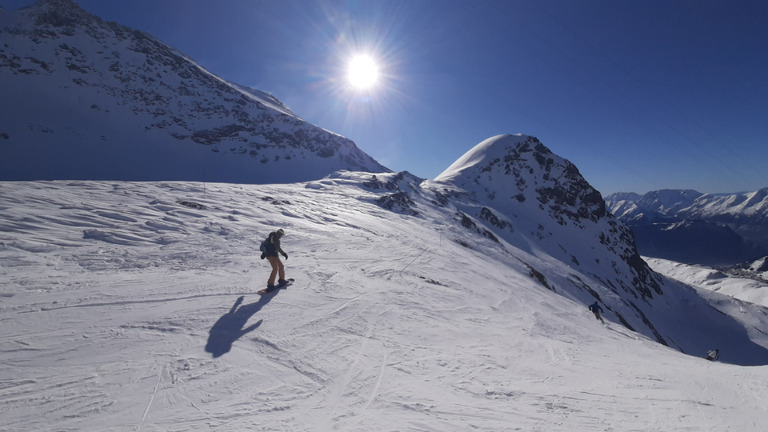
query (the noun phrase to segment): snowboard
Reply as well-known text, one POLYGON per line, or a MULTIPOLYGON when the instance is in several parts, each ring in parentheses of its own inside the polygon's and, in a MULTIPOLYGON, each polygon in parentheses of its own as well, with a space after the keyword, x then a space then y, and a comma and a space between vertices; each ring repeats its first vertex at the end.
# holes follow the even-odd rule
POLYGON ((279 290, 277 289, 282 289, 286 288, 291 285, 294 281, 294 278, 291 278, 287 279, 285 284, 281 285, 276 285, 272 290, 268 291, 267 289, 263 289, 257 292, 257 294, 262 295, 270 293, 279 290))

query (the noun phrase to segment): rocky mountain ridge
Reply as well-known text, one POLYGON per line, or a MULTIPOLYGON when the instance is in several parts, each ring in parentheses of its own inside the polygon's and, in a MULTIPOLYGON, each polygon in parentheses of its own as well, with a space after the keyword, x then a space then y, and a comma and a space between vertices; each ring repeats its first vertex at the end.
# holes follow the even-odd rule
POLYGON ((5 180, 64 179, 197 180, 257 183, 317 179, 339 169, 385 172, 390 171, 362 151, 350 140, 308 123, 294 114, 276 98, 264 92, 231 83, 209 72, 181 53, 145 33, 92 16, 70 0, 42 0, 30 7, 0 14, 0 88, 5 98, 0 114, 4 120, 0 127, 0 176, 5 180))
MULTIPOLYGON (((484 141, 468 152, 434 180, 425 184, 438 198, 443 205, 455 207, 457 218, 465 227, 501 244, 508 244, 532 254, 560 260, 563 266, 574 269, 579 273, 567 276, 559 285, 569 286, 568 293, 584 302, 599 301, 629 328, 639 329, 663 344, 669 342, 648 316, 655 313, 646 306, 655 303, 663 303, 664 293, 661 279, 643 262, 635 247, 632 232, 608 213, 601 195, 582 176, 572 163, 554 154, 535 137, 522 135, 501 135, 484 141), (598 287, 584 281, 584 275, 600 282, 598 287)), ((529 271, 546 287, 553 289, 554 284, 529 263, 529 271)))
POLYGON ((754 260, 768 254, 768 187, 756 191, 731 194, 705 194, 690 190, 667 190, 653 191, 643 195, 622 193, 606 196, 606 203, 609 209, 618 219, 632 227, 638 239, 638 247, 643 254, 687 263, 711 265, 731 265, 754 260))

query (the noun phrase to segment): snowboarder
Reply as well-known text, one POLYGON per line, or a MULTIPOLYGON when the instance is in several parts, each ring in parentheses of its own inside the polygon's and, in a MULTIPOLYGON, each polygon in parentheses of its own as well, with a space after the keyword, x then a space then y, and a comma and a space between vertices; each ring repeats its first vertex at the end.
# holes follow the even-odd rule
POLYGON ((596 300, 593 304, 588 307, 588 309, 594 313, 595 317, 603 323, 604 323, 604 321, 600 315, 601 312, 603 312, 602 308, 599 305, 597 301, 596 300))
POLYGON ((260 293, 268 293, 286 285, 288 282, 285 277, 285 273, 284 266, 280 259, 278 254, 282 254, 285 259, 288 260, 288 255, 282 250, 280 240, 284 235, 284 229, 278 229, 277 231, 270 233, 268 237, 265 241, 265 247, 261 257, 268 260, 272 268, 272 270, 265 290, 260 291, 260 293), (275 280, 279 274, 278 285, 275 287, 275 280))
POLYGON ((719 356, 719 349, 711 349, 713 350, 709 350, 707 353, 706 359, 710 361, 714 361, 718 360, 719 356))

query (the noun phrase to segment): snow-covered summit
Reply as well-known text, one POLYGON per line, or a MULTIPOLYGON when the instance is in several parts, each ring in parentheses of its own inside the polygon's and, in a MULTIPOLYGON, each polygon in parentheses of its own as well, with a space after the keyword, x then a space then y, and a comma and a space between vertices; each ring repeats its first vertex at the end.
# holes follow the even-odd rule
POLYGON ((337 170, 390 171, 359 149, 351 140, 305 122, 271 94, 226 81, 201 67, 186 55, 147 34, 91 15, 70 0, 42 0, 27 8, 0 13, 0 94, 4 95, 0 110, 0 180, 72 179, 183 180, 258 183, 292 182, 319 179, 337 170))
POLYGON ((503 159, 507 162, 506 157, 515 149, 519 147, 530 148, 526 143, 533 143, 535 138, 521 134, 504 134, 491 137, 481 142, 476 145, 457 160, 443 172, 435 178, 435 181, 442 182, 453 182, 460 183, 462 179, 473 176, 477 176, 478 172, 484 172, 489 171, 488 167, 492 167, 503 159))
MULTIPOLYGON (((580 174, 577 168, 570 162, 554 154, 535 137, 523 135, 500 135, 486 140, 474 147, 434 180, 434 186, 448 190, 457 189, 467 194, 483 206, 477 216, 485 220, 497 214, 508 223, 496 223, 497 227, 518 227, 501 231, 498 235, 504 238, 509 238, 521 247, 544 250, 549 255, 561 257, 565 263, 577 263, 580 253, 569 252, 564 243, 575 236, 584 236, 593 240, 622 246, 618 249, 626 262, 635 253, 630 231, 626 232, 607 213, 601 195, 580 174)), ((650 289, 646 286, 640 290, 650 296, 657 288, 650 289)), ((602 250, 605 245, 595 245, 602 250)))
POLYGON ((642 197, 639 206, 647 208, 655 208, 659 212, 666 214, 670 214, 688 208, 694 204, 697 199, 704 194, 694 190, 686 190, 666 189, 664 190, 652 191, 642 197))
POLYGON ((755 272, 762 273, 768 273, 768 257, 764 257, 757 260, 751 264, 749 268, 753 271, 755 272))
POLYGON ((590 186, 572 163, 554 154, 535 137, 524 135, 499 135, 483 141, 460 158, 436 178, 436 182, 449 183, 473 192, 478 199, 486 199, 501 207, 519 209, 521 204, 530 199, 527 208, 534 205, 542 210, 546 207, 550 215, 566 225, 566 219, 578 226, 585 219, 594 222, 606 215, 604 202, 600 193, 590 186))
MULTIPOLYGON (((708 306, 651 270, 638 253, 632 232, 607 211, 601 196, 582 176, 573 164, 552 152, 535 137, 523 135, 500 135, 484 141, 470 150, 433 181, 424 183, 424 188, 436 196, 433 200, 455 214, 455 219, 470 232, 497 243, 501 255, 511 254, 511 259, 521 261, 533 277, 544 287, 586 305, 596 301, 618 322, 657 341, 685 352, 695 352, 708 343, 714 343, 719 326, 730 326, 734 323, 715 324, 718 315, 708 313, 708 306), (693 337, 689 332, 684 337, 679 330, 692 325, 702 332, 693 337), (687 317, 684 325, 680 318, 681 314, 687 317), (547 273, 538 269, 549 266, 547 273)), ((763 358, 762 348, 751 346, 752 355, 763 358)), ((721 345, 729 344, 727 339, 718 339, 721 345)), ((473 247, 470 239, 466 247, 473 247)))
POLYGON ((630 194, 613 194, 606 197, 606 204, 611 212, 621 221, 631 226, 638 236, 641 253, 645 255, 669 259, 680 262, 714 265, 732 265, 754 260, 768 253, 768 187, 756 191, 731 194, 705 194, 689 190, 669 190, 651 191, 644 195, 630 194))

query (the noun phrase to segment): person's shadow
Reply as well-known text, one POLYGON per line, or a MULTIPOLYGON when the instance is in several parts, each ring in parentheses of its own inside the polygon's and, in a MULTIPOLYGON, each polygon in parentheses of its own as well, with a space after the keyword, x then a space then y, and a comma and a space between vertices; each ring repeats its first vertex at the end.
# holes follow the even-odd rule
POLYGON ((240 296, 228 313, 221 317, 213 326, 209 332, 209 337, 205 349, 206 352, 211 353, 214 358, 222 356, 230 351, 234 342, 246 334, 257 328, 262 324, 263 320, 260 320, 247 328, 243 328, 250 318, 264 306, 274 297, 275 294, 262 295, 258 302, 240 306, 245 298, 240 296))

